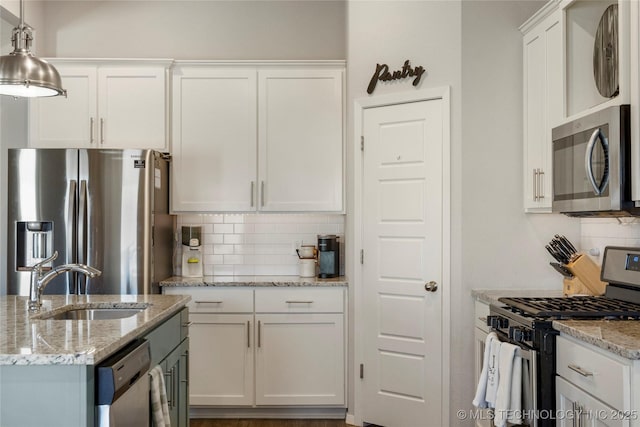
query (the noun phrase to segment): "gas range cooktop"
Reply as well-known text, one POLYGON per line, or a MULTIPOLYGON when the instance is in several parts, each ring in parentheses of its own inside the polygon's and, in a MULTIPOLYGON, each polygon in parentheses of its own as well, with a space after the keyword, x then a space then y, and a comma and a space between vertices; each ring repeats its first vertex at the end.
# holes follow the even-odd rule
POLYGON ((557 319, 615 318, 620 319, 640 319, 640 304, 611 298, 604 296, 600 297, 588 296, 574 296, 570 297, 552 297, 548 298, 532 297, 511 297, 499 298, 499 301, 518 313, 538 318, 557 319))

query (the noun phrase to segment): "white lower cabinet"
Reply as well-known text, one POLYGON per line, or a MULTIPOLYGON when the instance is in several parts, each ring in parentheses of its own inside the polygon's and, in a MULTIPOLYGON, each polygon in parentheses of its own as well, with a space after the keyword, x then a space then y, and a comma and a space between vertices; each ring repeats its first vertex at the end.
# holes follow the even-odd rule
POLYGON ((256 387, 256 405, 344 405, 344 327, 342 314, 257 314, 256 387))
POLYGON ((585 427, 606 426, 627 427, 638 424, 638 412, 632 409, 632 363, 603 350, 564 336, 558 336, 556 346, 556 406, 557 427, 585 427))
POLYGON ((629 426, 629 421, 624 419, 624 415, 621 411, 619 416, 615 416, 618 412, 611 407, 603 403, 581 389, 558 376, 556 383, 556 395, 557 419, 556 425, 559 427, 618 427, 629 426))
POLYGON ((223 288, 185 287, 167 287, 162 290, 166 294, 191 294, 189 335, 190 339, 190 404, 195 407, 300 406, 345 406, 345 288, 317 287, 284 287, 259 289, 232 286, 223 288))
POLYGON ((191 340, 190 355, 190 404, 194 406, 223 405, 251 405, 253 401, 253 367, 254 363, 253 334, 253 314, 191 314, 190 335, 191 340))

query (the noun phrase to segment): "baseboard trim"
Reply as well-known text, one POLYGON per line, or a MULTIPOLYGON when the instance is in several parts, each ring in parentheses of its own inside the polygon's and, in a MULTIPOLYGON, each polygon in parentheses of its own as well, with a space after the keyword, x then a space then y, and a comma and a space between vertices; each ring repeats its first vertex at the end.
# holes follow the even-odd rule
MULTIPOLYGON (((346 408, 231 408, 191 407, 189 412, 191 418, 195 419, 210 418, 226 419, 231 418, 256 418, 275 419, 279 418, 298 419, 344 419, 347 417, 346 412, 346 408)), ((353 424, 353 416, 351 416, 352 422, 353 424)))
POLYGON ((356 426, 355 420, 355 416, 352 414, 348 413, 346 414, 345 423, 351 425, 356 426))

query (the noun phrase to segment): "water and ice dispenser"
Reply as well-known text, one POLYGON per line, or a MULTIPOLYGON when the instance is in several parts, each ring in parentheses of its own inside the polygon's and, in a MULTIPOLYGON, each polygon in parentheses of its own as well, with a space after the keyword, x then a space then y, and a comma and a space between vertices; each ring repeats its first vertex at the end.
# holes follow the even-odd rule
POLYGON ((182 226, 182 276, 187 277, 203 277, 203 260, 201 226, 182 226))
MULTIPOLYGON (((53 222, 49 221, 22 221, 16 223, 17 230, 16 249, 16 265, 15 267, 17 271, 30 271, 35 264, 49 257, 53 252, 53 222)), ((51 268, 51 263, 44 268, 51 268)))

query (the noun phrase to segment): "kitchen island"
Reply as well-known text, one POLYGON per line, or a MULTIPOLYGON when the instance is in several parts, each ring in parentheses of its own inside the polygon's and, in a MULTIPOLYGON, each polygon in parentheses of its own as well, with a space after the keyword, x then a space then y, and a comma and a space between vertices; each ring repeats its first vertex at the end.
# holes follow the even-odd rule
MULTIPOLYGON (((176 350, 185 354, 181 370, 186 371, 187 330, 188 312, 185 307, 190 297, 179 295, 104 295, 70 296, 43 296, 43 307, 38 314, 30 314, 27 309, 28 297, 6 296, 0 298, 0 423, 2 427, 21 426, 94 426, 94 373, 96 365, 137 338, 144 337, 150 342, 151 366, 167 364, 176 350), (72 308, 117 308, 122 306, 145 308, 136 314, 126 318, 107 320, 56 320, 44 318, 72 308)), ((175 424, 179 425, 179 407, 176 405, 175 424)), ((173 365, 165 367, 177 375, 178 370, 173 365)), ((179 387, 180 381, 175 381, 175 387, 179 387)))

